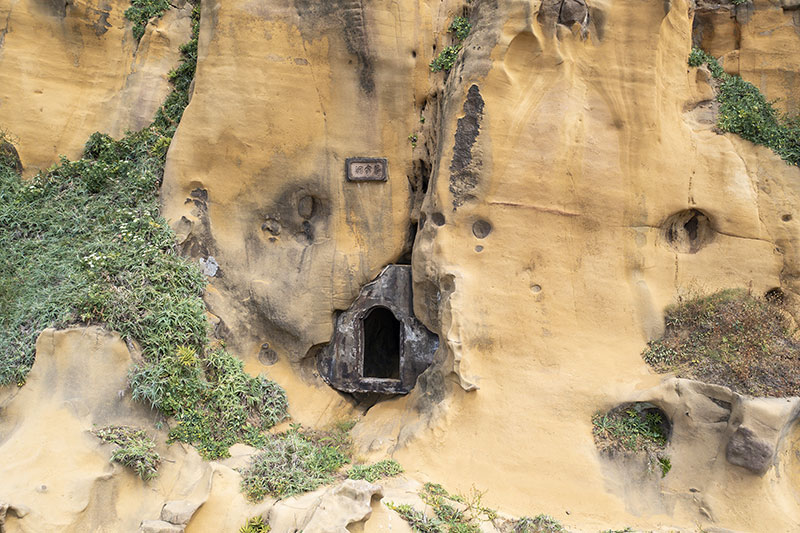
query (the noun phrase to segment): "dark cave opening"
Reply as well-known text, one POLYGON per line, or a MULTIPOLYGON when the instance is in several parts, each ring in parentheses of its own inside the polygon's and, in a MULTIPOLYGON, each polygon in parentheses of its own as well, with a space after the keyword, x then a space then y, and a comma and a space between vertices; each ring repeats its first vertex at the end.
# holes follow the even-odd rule
POLYGON ((400 360, 401 328, 400 323, 391 311, 384 307, 375 307, 363 318, 363 377, 368 377, 388 379, 400 379, 400 360))

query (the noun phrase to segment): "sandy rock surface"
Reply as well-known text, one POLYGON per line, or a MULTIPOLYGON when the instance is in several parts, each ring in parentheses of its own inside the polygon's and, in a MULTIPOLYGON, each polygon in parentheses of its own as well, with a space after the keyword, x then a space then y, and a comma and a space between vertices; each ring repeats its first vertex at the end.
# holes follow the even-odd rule
MULTIPOLYGON (((314 427, 364 412, 319 379, 314 358, 332 337, 336 317, 388 263, 412 263, 415 314, 441 341, 433 364, 409 395, 382 401, 367 411, 353 430, 359 454, 368 460, 392 456, 404 466, 407 478, 378 490, 330 487, 291 499, 250 504, 241 496, 237 471, 252 450, 238 448, 226 463, 203 462, 191 447, 164 444, 167 428, 155 431, 156 414, 129 401, 125 380, 132 356, 118 337, 95 328, 44 332, 37 343, 37 361, 24 387, 0 390, 0 508, 7 531, 134 531, 173 518, 189 533, 235 531, 249 516, 264 515, 279 532, 319 523, 319 531, 408 531, 408 526, 381 501, 413 502, 422 481, 436 481, 455 491, 486 490, 485 503, 516 516, 549 513, 575 532, 630 527, 646 530, 793 532, 800 521, 800 430, 797 399, 753 399, 710 385, 656 375, 641 361, 641 350, 663 330, 663 309, 682 295, 740 286, 759 294, 780 287, 790 307, 800 304, 800 169, 788 166, 770 150, 718 131, 709 74, 686 65, 694 41, 791 111, 800 106, 800 11, 793 0, 755 0, 735 9, 729 1, 546 0, 418 1, 203 0, 198 65, 192 98, 169 152, 162 193, 163 212, 178 234, 183 253, 210 266, 207 301, 216 332, 252 373, 265 372, 287 389, 293 420, 314 427), (630 401, 646 401, 662 407, 674 428, 667 448, 674 468, 662 479, 639 460, 604 458, 593 444, 591 415, 630 401), (89 432, 96 424, 137 424, 155 435, 164 463, 159 478, 147 484, 109 460, 110 450, 89 432), (428 62, 453 39, 445 32, 453 16, 465 13, 474 26, 452 71, 431 74, 428 62), (388 181, 350 183, 344 174, 347 157, 386 157, 388 181), (189 501, 197 510, 164 514, 166 502, 189 501)), ((135 44, 123 15, 126 2, 54 4, 22 0, 0 3, 0 124, 19 138, 19 153, 26 172, 50 165, 60 153, 75 157, 94 129, 117 134, 147 123, 169 88, 165 78, 189 32, 188 9, 172 9, 135 44)))
POLYGON ((9 0, 0 3, 0 87, 0 127, 14 135, 27 176, 53 165, 61 154, 74 159, 82 154, 84 144, 92 132, 100 131, 119 136, 130 130, 137 130, 149 124, 155 112, 171 89, 167 76, 179 59, 179 46, 189 39, 191 6, 168 11, 158 23, 150 25, 138 44, 131 34, 131 23, 124 18, 124 12, 131 4, 125 0, 82 0, 66 2, 38 0, 9 0))

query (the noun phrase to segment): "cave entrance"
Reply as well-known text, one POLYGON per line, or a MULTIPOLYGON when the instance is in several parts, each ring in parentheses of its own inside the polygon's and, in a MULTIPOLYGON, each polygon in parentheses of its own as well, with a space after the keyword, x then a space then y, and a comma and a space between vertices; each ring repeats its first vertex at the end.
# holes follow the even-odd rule
POLYGON ((387 307, 379 307, 372 308, 362 321, 363 341, 363 377, 400 380, 400 367, 401 323, 387 307))

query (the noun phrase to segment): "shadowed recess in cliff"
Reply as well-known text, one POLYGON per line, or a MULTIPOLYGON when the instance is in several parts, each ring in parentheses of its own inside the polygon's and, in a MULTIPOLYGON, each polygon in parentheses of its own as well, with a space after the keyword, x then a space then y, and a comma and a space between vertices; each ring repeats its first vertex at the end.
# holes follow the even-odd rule
POLYGON ((455 209, 473 198, 472 192, 477 186, 482 163, 481 159, 473 155, 473 148, 480 132, 481 122, 483 118, 484 102, 477 85, 473 84, 469 90, 463 108, 464 116, 458 119, 450 171, 450 185, 449 189, 453 196, 453 205, 455 209))
POLYGON ((433 356, 438 346, 438 337, 417 320, 413 313, 411 267, 407 265, 388 265, 374 281, 364 286, 359 296, 348 310, 338 315, 332 341, 317 354, 317 365, 321 375, 331 386, 343 392, 361 393, 404 394, 413 388, 418 378, 433 361, 433 356))

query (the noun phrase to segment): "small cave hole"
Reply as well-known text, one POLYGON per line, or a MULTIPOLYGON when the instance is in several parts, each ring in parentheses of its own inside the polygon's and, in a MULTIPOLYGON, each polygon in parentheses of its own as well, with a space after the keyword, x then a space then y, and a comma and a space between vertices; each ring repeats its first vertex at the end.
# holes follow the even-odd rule
POLYGON ((599 450, 613 456, 618 453, 629 454, 645 453, 649 456, 657 459, 661 466, 663 476, 669 471, 670 465, 667 457, 664 453, 672 432, 672 424, 669 418, 661 408, 649 402, 622 403, 604 414, 597 413, 592 419, 595 444, 599 450), (662 462, 662 458, 667 458, 667 463, 662 462))
POLYGON ((483 239, 487 237, 492 231, 492 227, 491 223, 483 219, 479 219, 474 222, 472 226, 472 232, 475 237, 479 239, 483 239))
POLYGON ((401 327, 400 323, 391 311, 384 307, 375 307, 363 318, 363 377, 368 377, 388 379, 400 379, 400 361, 401 327))
POLYGON ((775 304, 783 304, 785 296, 784 293, 780 287, 776 287, 766 291, 764 297, 767 302, 775 304))
POLYGON ((411 53, 413 58, 416 58, 417 56, 417 52, 414 50, 413 49, 411 53))
POLYGON ((316 202, 313 196, 308 195, 301 197, 298 201, 297 210, 300 217, 306 220, 311 219, 315 212, 316 206, 316 202))
POLYGON ((430 217, 432 222, 437 226, 443 226, 445 223, 445 217, 442 213, 438 212, 434 212, 430 217))
POLYGON ((787 222, 791 221, 793 217, 792 216, 791 214, 785 214, 783 215, 782 215, 781 219, 783 222, 787 222))
POLYGON ((704 213, 696 209, 689 209, 673 214, 662 224, 663 238, 668 247, 679 253, 696 253, 713 239, 714 233, 709 217, 704 213))

